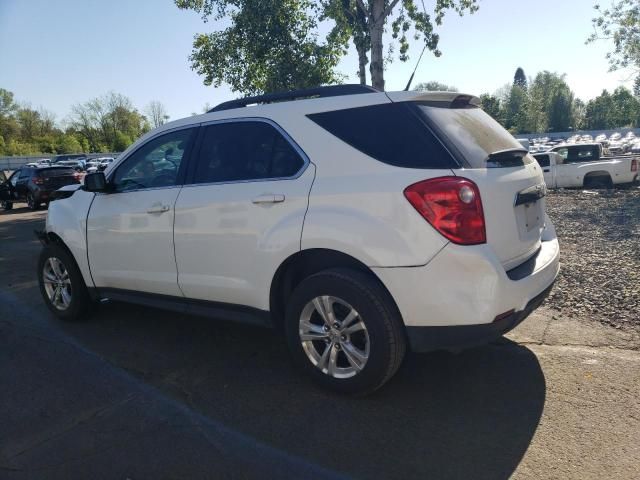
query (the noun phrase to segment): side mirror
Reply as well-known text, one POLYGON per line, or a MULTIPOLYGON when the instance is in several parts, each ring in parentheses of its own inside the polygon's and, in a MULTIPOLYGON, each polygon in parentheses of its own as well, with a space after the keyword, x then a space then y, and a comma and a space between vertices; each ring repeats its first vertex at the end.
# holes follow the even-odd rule
POLYGON ((84 178, 84 187, 86 191, 93 192, 104 192, 108 191, 106 178, 103 172, 95 172, 87 174, 84 178))

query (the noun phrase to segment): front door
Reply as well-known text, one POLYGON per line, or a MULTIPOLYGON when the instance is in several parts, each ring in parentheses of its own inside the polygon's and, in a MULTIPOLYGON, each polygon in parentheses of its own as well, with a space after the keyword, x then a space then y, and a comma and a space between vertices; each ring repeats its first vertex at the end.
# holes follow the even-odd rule
POLYGON ((17 170, 5 181, 0 185, 0 201, 7 202, 13 202, 17 200, 16 196, 16 185, 20 174, 20 170, 17 170))
POLYGON ((309 192, 314 178, 314 169, 302 152, 278 127, 266 121, 246 120, 220 123, 203 126, 201 145, 191 180, 182 189, 176 205, 175 241, 180 287, 186 297, 268 309, 269 290, 274 273, 282 261, 299 250, 304 216, 307 209, 309 192))
POLYGON ((92 277, 98 288, 112 288, 175 296, 182 296, 178 287, 173 238, 174 209, 182 181, 183 172, 194 135, 195 128, 188 128, 174 131, 152 138, 127 157, 110 175, 108 181, 111 192, 97 194, 91 206, 87 223, 88 253, 92 277))

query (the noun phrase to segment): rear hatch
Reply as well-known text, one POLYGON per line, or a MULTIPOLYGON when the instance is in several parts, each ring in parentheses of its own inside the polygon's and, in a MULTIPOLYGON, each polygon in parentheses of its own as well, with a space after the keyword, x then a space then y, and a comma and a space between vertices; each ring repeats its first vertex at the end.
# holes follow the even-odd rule
POLYGON ((452 171, 457 176, 464 177, 476 183, 481 195, 486 227, 487 242, 492 248, 506 270, 513 268, 532 256, 540 246, 542 232, 544 228, 544 197, 546 190, 541 170, 535 161, 515 138, 498 123, 475 104, 475 97, 461 96, 452 102, 415 102, 414 107, 420 117, 433 129, 462 167, 452 171))
POLYGON ((75 170, 71 168, 51 167, 53 168, 43 169, 39 171, 39 176, 43 181, 43 187, 47 190, 56 190, 67 185, 79 183, 75 170))

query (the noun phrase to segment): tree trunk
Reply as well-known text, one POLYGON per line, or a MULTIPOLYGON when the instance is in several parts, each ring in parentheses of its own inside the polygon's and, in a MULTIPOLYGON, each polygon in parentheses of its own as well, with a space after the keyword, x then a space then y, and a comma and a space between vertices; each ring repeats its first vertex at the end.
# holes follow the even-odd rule
POLYGON ((358 54, 359 66, 359 76, 360 84, 365 85, 367 84, 366 70, 366 66, 368 62, 365 43, 359 40, 356 44, 356 49, 358 54))
POLYGON ((384 6, 384 0, 373 0, 372 4, 370 25, 371 47, 371 60, 370 69, 372 86, 380 90, 384 90, 384 73, 383 54, 384 6))

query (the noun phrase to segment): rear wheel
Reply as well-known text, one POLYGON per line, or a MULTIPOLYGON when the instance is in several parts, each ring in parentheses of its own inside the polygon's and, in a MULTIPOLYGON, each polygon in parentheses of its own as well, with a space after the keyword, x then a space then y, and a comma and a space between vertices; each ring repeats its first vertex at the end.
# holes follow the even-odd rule
POLYGON ((50 243, 44 247, 40 255, 38 265, 38 277, 41 294, 49 310, 59 318, 66 321, 76 321, 86 319, 91 302, 85 283, 74 259, 65 248, 54 243, 50 243))
POLYGON ((609 175, 600 175, 596 176, 586 177, 584 180, 584 188, 596 188, 609 189, 613 188, 613 181, 609 175))
POLYGON ((406 348, 406 341, 401 319, 396 307, 389 295, 374 278, 364 273, 346 269, 329 269, 313 275, 302 281, 292 294, 288 303, 285 328, 288 345, 295 363, 318 383, 327 388, 344 393, 357 394, 368 394, 379 388, 393 376, 401 364, 406 348))
POLYGON ((12 210, 13 206, 13 203, 8 201, 0 201, 0 207, 6 211, 12 210))

